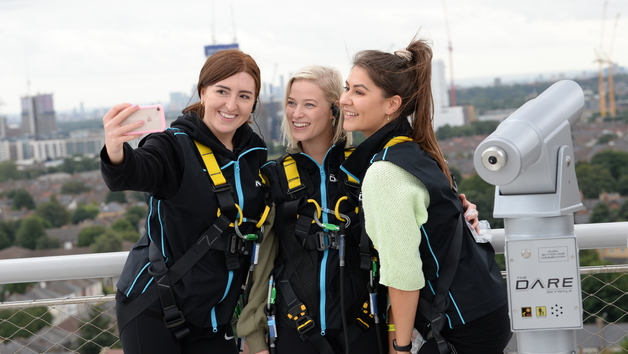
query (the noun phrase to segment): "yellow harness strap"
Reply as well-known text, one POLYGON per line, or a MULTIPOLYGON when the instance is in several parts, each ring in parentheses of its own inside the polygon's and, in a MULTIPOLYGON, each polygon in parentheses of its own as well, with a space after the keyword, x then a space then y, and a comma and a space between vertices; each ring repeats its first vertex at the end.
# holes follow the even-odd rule
POLYGON ((215 188, 219 188, 227 184, 226 180, 222 173, 215 156, 211 149, 195 140, 194 141, 200 153, 206 167, 208 173, 213 183, 215 188))
MULTIPOLYGON (((208 173, 214 185, 214 187, 218 189, 228 184, 211 149, 195 140, 194 141, 206 167, 208 173)), ((267 204, 258 222, 255 226, 259 229, 263 225, 267 218, 271 207, 267 204)), ((238 204, 236 203, 235 205, 239 215, 238 225, 241 225, 243 221, 243 213, 238 204)), ((268 185, 267 179, 262 175, 260 170, 259 176, 263 184, 268 185)), ((220 207, 217 212, 219 217, 221 214, 220 207)), ((234 226, 232 223, 230 227, 234 226)))
POLYGON ((283 165, 288 183, 288 188, 290 192, 296 188, 299 188, 302 184, 298 169, 296 162, 293 157, 287 155, 283 161, 283 165))
MULTIPOLYGON (((345 160, 352 154, 355 149, 355 147, 352 147, 344 150, 344 154, 345 160)), ((347 177, 348 181, 357 185, 359 185, 359 182, 354 178, 351 175, 347 174, 347 177)))

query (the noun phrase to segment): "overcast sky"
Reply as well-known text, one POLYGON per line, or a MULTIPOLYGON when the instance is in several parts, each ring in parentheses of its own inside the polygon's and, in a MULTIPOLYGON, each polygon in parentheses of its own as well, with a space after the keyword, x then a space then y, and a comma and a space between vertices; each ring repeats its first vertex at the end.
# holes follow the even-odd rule
POLYGON ((604 0, 383 0, 319 0, 315 1, 281 0, 274 1, 246 0, 223 1, 207 0, 105 0, 0 0, 0 114, 14 114, 20 111, 20 97, 27 94, 53 93, 56 111, 78 108, 82 102, 86 109, 110 106, 119 102, 142 104, 168 102, 170 92, 191 92, 204 61, 204 45, 232 43, 235 37, 241 49, 254 57, 262 70, 262 81, 276 84, 301 67, 310 64, 332 65, 348 75, 352 55, 362 49, 396 50, 407 45, 415 33, 432 41, 435 58, 444 60, 449 81, 448 36, 444 10, 446 6, 453 52, 454 79, 462 83, 472 78, 542 73, 546 74, 596 69, 594 48, 600 48, 603 33, 603 49, 609 51, 616 15, 621 12, 610 58, 622 66, 628 65, 628 0, 609 0, 603 26, 604 0))

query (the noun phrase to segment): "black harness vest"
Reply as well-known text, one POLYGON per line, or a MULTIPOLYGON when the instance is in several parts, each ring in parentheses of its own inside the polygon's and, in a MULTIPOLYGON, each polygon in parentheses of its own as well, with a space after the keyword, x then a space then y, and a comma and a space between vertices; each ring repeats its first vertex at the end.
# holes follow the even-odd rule
MULTIPOLYGON (((428 221, 422 226, 421 243, 419 249, 423 265, 422 271, 426 279, 426 286, 421 292, 421 298, 430 302, 434 300, 435 291, 446 256, 456 232, 456 227, 463 209, 457 194, 451 187, 448 180, 434 159, 417 144, 412 142, 407 142, 384 149, 374 157, 373 161, 389 161, 402 168, 418 178, 426 187, 430 195, 429 216, 428 221)), ((446 311, 447 325, 451 328, 470 322, 497 309, 507 303, 506 287, 499 268, 494 259, 495 254, 491 243, 476 243, 466 225, 463 229, 459 257, 455 274, 449 293, 450 301, 446 311)))
MULTIPOLYGON (((155 279, 150 273, 149 250, 151 245, 160 252, 166 267, 171 268, 189 250, 195 247, 201 236, 219 219, 217 215, 218 203, 217 197, 194 142, 183 132, 176 129, 166 131, 175 135, 182 147, 185 169, 179 190, 172 198, 158 199, 149 195, 147 202, 149 207, 145 233, 130 252, 117 285, 119 291, 129 299, 135 299, 154 286, 155 279)), ((251 256, 241 249, 229 250, 231 243, 225 240, 233 238, 234 229, 225 225, 219 241, 224 249, 211 248, 171 288, 179 309, 185 317, 185 321, 201 328, 219 326, 230 322, 251 262, 251 256)), ((244 151, 236 161, 224 161, 218 155, 218 161, 224 176, 232 187, 231 194, 243 211, 244 218, 253 220, 259 218, 266 204, 264 187, 259 177, 259 154, 266 154, 266 148, 262 146, 244 151)), ((240 228, 241 233, 252 233, 256 231, 253 222, 244 222, 240 228)), ((158 313, 164 312, 158 299, 149 305, 148 310, 158 313)))

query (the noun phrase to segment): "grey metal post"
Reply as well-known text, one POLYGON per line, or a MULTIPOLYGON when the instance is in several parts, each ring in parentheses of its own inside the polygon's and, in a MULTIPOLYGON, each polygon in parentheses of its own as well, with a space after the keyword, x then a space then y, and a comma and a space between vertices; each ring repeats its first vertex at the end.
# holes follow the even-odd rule
POLYGON ((582 305, 577 242, 574 230, 573 213, 583 208, 576 178, 570 127, 579 120, 584 106, 584 95, 578 84, 572 81, 566 80, 557 82, 536 98, 529 101, 498 126, 496 130, 479 145, 475 152, 474 163, 477 172, 486 181, 496 186, 494 217, 505 218, 505 249, 510 317, 512 329, 517 333, 518 353, 546 353, 567 354, 576 353, 575 329, 582 328, 582 305))

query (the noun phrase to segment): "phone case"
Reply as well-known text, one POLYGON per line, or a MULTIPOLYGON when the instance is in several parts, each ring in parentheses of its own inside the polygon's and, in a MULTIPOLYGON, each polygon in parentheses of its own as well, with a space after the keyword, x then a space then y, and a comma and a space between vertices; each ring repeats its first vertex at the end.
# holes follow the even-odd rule
POLYGON ((130 115, 123 121, 122 125, 130 124, 134 124, 138 121, 142 120, 145 124, 123 135, 133 135, 144 134, 162 131, 166 129, 166 123, 164 109, 162 105, 150 105, 148 106, 140 106, 138 110, 130 115))

